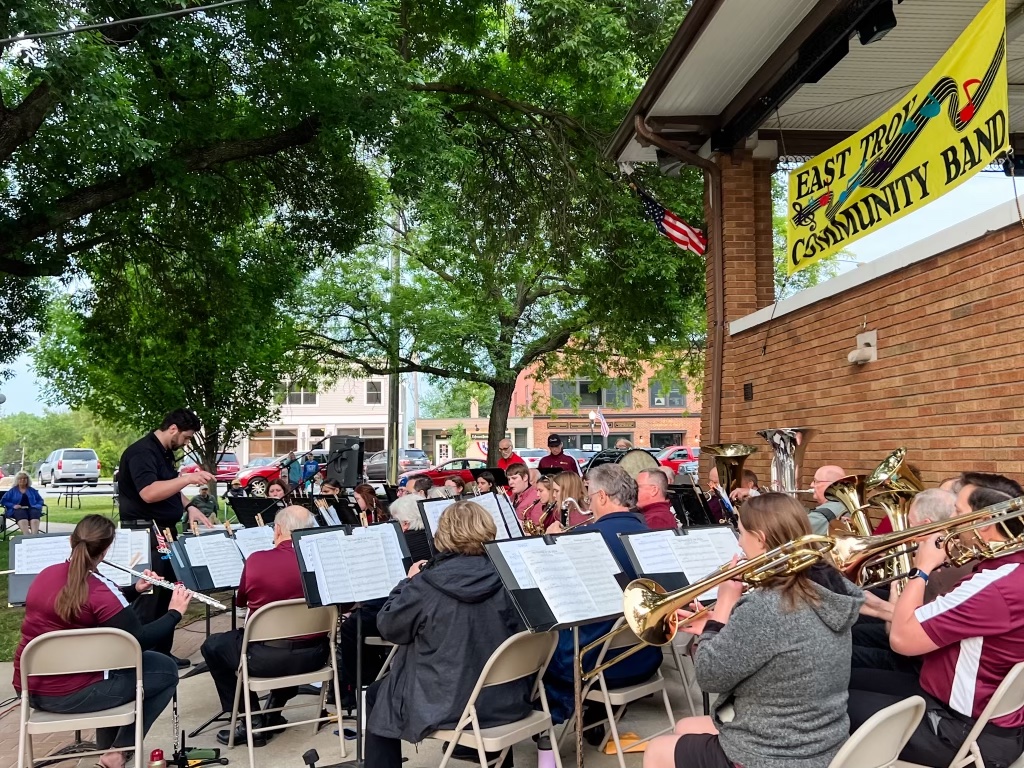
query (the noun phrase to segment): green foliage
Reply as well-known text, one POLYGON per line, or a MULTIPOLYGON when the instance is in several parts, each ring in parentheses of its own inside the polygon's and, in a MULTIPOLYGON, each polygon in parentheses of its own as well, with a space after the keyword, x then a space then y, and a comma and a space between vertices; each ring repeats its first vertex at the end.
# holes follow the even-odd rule
POLYGON ((467 455, 469 440, 467 431, 461 422, 453 428, 449 430, 451 448, 453 457, 463 457, 467 455))
POLYGON ((432 389, 420 397, 420 406, 425 418, 468 418, 471 414, 471 400, 476 399, 478 404, 480 417, 487 418, 490 414, 494 393, 488 386, 475 382, 441 379, 432 382, 432 389))
POLYGON ((275 226, 240 230, 214 239, 201 229, 166 233, 177 236, 177 250, 152 241, 143 242, 129 254, 106 246, 91 258, 90 268, 96 276, 91 288, 53 302, 49 329, 33 352, 37 373, 47 382, 45 392, 49 401, 89 409, 112 422, 139 430, 154 429, 165 413, 179 407, 193 408, 205 426, 194 447, 202 463, 212 470, 217 454, 253 430, 264 427, 277 412, 276 399, 281 381, 306 379, 312 372, 298 352, 298 332, 288 312, 309 262, 294 252, 294 244, 275 226))
POLYGON ((32 475, 35 465, 56 449, 68 447, 87 447, 95 450, 102 464, 101 473, 106 476, 111 475, 124 449, 142 434, 141 430, 122 429, 107 422, 86 411, 72 411, 56 412, 48 411, 42 415, 17 413, 0 418, 0 464, 9 469, 17 469, 20 464, 24 444, 25 469, 32 475))
MULTIPOLYGON (((325 267, 308 293, 312 324, 323 330, 323 351, 346 365, 379 375, 396 368, 482 384, 495 391, 489 431, 492 447, 503 434, 515 380, 522 370, 539 363, 541 377, 557 369, 601 378, 638 373, 640 360, 652 360, 676 373, 696 374, 702 364, 704 267, 701 258, 680 251, 644 220, 638 200, 602 155, 608 139, 650 69, 652 51, 661 50, 684 8, 676 3, 539 0, 482 11, 476 26, 459 30, 477 37, 456 47, 432 36, 425 15, 408 19, 410 65, 420 73, 383 144, 382 183, 387 184, 389 206, 366 244, 325 267), (397 250, 402 259, 401 282, 393 286, 389 265, 397 250), (391 329, 400 329, 396 348, 391 329)), ((702 223, 702 189, 700 175, 689 172, 677 181, 653 176, 641 180, 668 205, 695 224, 702 223)))

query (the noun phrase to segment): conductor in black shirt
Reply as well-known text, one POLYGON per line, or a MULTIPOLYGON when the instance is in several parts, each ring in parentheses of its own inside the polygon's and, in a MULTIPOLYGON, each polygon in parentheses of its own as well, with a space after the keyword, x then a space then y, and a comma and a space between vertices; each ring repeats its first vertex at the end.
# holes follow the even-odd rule
MULTIPOLYGON (((180 476, 175 466, 174 452, 185 447, 201 425, 195 413, 186 409, 178 409, 167 414, 159 427, 128 447, 121 456, 118 469, 119 510, 122 527, 149 528, 153 569, 170 582, 177 581, 171 563, 159 553, 153 523, 162 531, 167 528, 176 535, 185 511, 189 525, 194 521, 210 527, 209 519, 185 497, 181 490, 190 485, 206 485, 215 478, 210 472, 200 471, 180 476)), ((167 613, 171 595, 170 590, 156 590, 145 609, 140 610, 144 622, 152 621, 167 613)), ((169 655, 174 636, 169 635, 160 643, 153 649, 169 655)), ((175 659, 180 667, 188 666, 188 660, 175 659)))

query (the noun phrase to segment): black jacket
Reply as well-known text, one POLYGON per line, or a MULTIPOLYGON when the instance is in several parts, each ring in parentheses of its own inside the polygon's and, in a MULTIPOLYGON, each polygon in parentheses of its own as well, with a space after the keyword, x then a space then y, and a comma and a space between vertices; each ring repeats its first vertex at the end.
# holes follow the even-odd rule
MULTIPOLYGON (((520 618, 491 563, 486 557, 442 554, 418 575, 397 585, 376 618, 381 637, 400 646, 388 676, 383 680, 368 720, 368 729, 376 735, 416 743, 433 730, 455 727, 483 667, 493 651, 509 637, 522 629, 520 618)), ((483 690, 476 703, 483 728, 516 721, 530 713, 529 681, 522 680, 483 690)))

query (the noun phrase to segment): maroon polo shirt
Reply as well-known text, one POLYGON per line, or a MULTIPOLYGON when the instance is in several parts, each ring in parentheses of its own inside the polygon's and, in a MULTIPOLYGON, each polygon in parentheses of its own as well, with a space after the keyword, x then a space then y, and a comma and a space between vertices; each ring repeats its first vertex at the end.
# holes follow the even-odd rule
POLYGON ((300 572, 292 541, 288 539, 278 544, 271 550, 255 552, 246 560, 238 588, 236 602, 237 607, 247 607, 253 612, 265 605, 272 602, 302 598, 304 594, 300 572))
POLYGON ((538 465, 539 469, 546 469, 557 468, 562 470, 580 475, 580 469, 576 459, 568 455, 564 451, 557 456, 550 454, 540 459, 538 465))
MULTIPOLYGON (((48 632, 61 630, 95 628, 109 621, 127 607, 128 603, 118 587, 99 574, 92 573, 86 578, 88 590, 86 601, 77 615, 69 623, 62 620, 55 610, 56 597, 67 583, 70 563, 66 562, 47 567, 37 575, 27 593, 25 615, 21 629, 21 640, 14 655, 13 683, 15 690, 20 694, 20 659, 25 646, 38 636, 48 632)), ((30 693, 46 696, 67 696, 105 678, 103 672, 86 673, 33 677, 30 681, 30 693)))
POLYGON ((663 500, 639 508, 643 514, 648 527, 652 530, 658 530, 673 529, 677 528, 679 524, 674 514, 669 501, 663 500))

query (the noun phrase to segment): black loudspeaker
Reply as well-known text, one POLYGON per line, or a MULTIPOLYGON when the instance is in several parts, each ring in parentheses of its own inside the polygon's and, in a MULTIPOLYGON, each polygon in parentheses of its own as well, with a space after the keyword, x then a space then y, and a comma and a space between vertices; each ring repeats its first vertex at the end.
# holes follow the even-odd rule
POLYGON ((353 488, 362 482, 364 459, 364 446, 362 440, 359 436, 339 435, 329 437, 328 450, 328 456, 326 464, 326 476, 328 480, 337 484, 343 488, 353 488))

